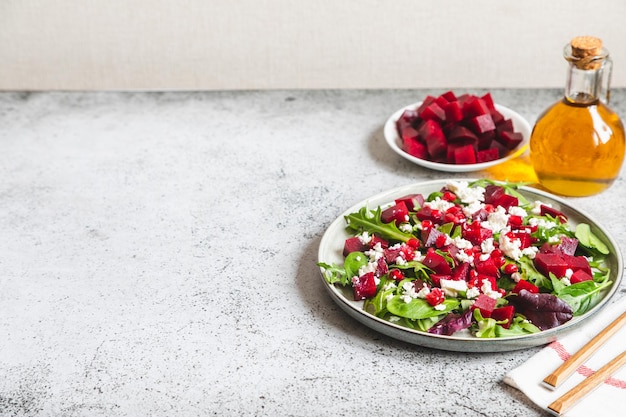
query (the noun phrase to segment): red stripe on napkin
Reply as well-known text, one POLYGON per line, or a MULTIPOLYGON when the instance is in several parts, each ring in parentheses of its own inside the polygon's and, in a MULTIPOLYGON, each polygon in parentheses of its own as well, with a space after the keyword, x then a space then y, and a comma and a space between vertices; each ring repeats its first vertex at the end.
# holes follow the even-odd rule
MULTIPOLYGON (((565 348, 562 344, 557 341, 553 341, 548 347, 554 350, 562 361, 568 360, 572 356, 565 348)), ((626 389, 626 381, 617 378, 609 377, 604 383, 611 386, 621 389, 626 389)), ((585 365, 581 365, 577 370, 577 374, 578 373, 586 378, 594 374, 596 372, 585 365)))

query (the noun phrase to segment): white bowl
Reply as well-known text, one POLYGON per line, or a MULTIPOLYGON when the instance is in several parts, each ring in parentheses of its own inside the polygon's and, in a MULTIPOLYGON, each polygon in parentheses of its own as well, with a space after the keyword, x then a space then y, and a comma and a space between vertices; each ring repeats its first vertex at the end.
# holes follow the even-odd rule
POLYGON ((409 154, 402 149, 402 141, 397 129, 396 122, 406 110, 418 108, 422 102, 417 102, 396 111, 387 121, 384 126, 384 135, 387 143, 396 153, 408 160, 413 162, 418 165, 434 170, 457 173, 479 171, 489 168, 521 155, 528 149, 531 131, 531 126, 523 117, 516 112, 502 105, 495 104, 496 110, 501 113, 504 117, 512 120, 515 131, 520 132, 523 136, 522 142, 505 156, 495 160, 486 162, 471 164, 452 164, 440 163, 418 158, 409 154))

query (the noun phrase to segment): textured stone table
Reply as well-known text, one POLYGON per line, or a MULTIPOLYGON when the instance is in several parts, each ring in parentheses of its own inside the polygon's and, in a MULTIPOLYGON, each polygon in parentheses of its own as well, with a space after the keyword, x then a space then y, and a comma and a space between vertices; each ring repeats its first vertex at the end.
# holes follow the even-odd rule
MULTIPOLYGON (((382 125, 394 110, 438 91, 294 91, 178 93, 1 93, 0 103, 0 416, 158 416, 233 415, 286 416, 536 416, 545 414, 520 393, 502 383, 502 376, 540 349, 494 354, 468 354, 431 350, 390 339, 349 318, 326 294, 316 264, 319 241, 329 223, 354 203, 389 188, 429 179, 465 177, 422 169, 393 153, 383 141, 382 125)), ((575 199, 574 204, 609 226, 621 247, 626 247, 626 195, 623 175, 604 196, 575 199)), ((542 109, 561 96, 560 90, 493 90, 496 101, 521 113, 532 124, 542 109)), ((626 91, 615 90, 613 107, 626 116, 626 91)))

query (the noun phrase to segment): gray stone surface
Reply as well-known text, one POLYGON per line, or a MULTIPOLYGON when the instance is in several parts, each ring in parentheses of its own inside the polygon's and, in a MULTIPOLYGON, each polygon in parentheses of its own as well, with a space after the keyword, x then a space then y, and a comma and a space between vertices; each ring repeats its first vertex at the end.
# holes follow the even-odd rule
MULTIPOLYGON (((421 180, 465 176, 426 170, 400 158, 385 145, 381 126, 393 111, 436 91, 387 90, 383 91, 310 91, 123 93, 1 93, 0 101, 0 416, 158 416, 233 415, 284 416, 536 416, 545 415, 521 394, 501 382, 503 375, 539 349, 493 354, 466 354, 430 350, 387 338, 350 319, 326 294, 316 264, 317 247, 326 227, 348 206, 386 189, 421 180)), ((626 247, 626 199, 623 174, 610 190, 599 196, 570 200, 609 227, 620 245, 626 247)), ((558 90, 493 90, 497 102, 514 109, 533 123, 540 111, 562 94, 558 90)), ((626 91, 613 91, 613 108, 626 115, 626 91)))

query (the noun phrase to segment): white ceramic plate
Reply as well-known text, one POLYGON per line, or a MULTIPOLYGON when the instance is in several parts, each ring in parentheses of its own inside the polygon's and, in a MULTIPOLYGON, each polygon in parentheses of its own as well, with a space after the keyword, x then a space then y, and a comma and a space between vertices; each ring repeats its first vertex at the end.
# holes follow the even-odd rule
POLYGON ((499 164, 521 155, 527 150, 531 132, 531 127, 527 121, 520 115, 514 111, 501 105, 495 104, 496 109, 505 117, 512 120, 515 131, 522 133, 524 140, 506 156, 493 161, 473 164, 447 164, 434 162, 418 158, 409 154, 402 149, 402 141, 397 130, 396 123, 405 110, 410 109, 415 109, 420 106, 422 102, 417 102, 396 111, 387 121, 384 126, 384 136, 386 141, 393 151, 410 161, 421 166, 434 170, 459 173, 465 172, 480 171, 499 164))
MULTIPOLYGON (((379 318, 363 310, 363 301, 354 301, 351 288, 327 284, 320 267, 322 279, 326 288, 331 296, 345 312, 360 322, 373 329, 388 336, 417 345, 444 350, 468 352, 492 352, 516 350, 550 343, 557 337, 573 330, 603 307, 618 289, 623 273, 623 261, 621 253, 615 241, 604 228, 586 214, 573 208, 565 201, 548 193, 528 187, 521 187, 519 191, 531 201, 538 200, 548 203, 568 216, 570 224, 586 223, 590 225, 593 232, 609 247, 610 253, 606 261, 611 270, 610 278, 613 283, 596 306, 584 315, 577 317, 558 327, 533 334, 511 337, 484 339, 474 337, 468 333, 450 336, 435 335, 407 328, 379 318)), ((437 180, 427 182, 403 186, 379 194, 361 202, 348 209, 331 224, 323 236, 319 246, 318 257, 319 262, 343 264, 343 243, 350 235, 346 229, 344 216, 357 211, 365 205, 371 208, 389 205, 395 199, 411 193, 421 193, 426 196, 432 192, 440 190, 449 180, 437 180)))

